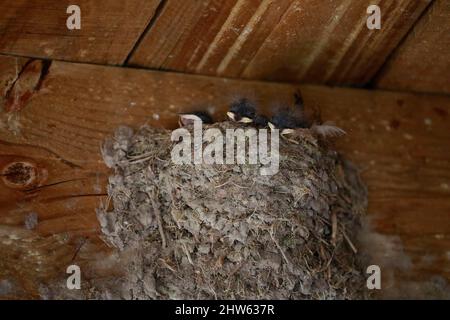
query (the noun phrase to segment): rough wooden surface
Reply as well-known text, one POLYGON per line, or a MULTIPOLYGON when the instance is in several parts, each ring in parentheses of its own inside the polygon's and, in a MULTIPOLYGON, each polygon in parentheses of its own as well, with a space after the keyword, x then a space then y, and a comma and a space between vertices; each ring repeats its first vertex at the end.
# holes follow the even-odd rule
POLYGON ((53 59, 110 64, 122 64, 134 46, 139 37, 143 33, 155 10, 160 0, 110 0, 105 2, 92 0, 80 0, 76 1, 60 0, 11 0, 0 2, 0 53, 12 54, 53 59), (77 4, 81 10, 81 30, 67 30, 66 21, 69 16, 66 12, 68 5, 77 4))
POLYGON ((420 21, 414 28, 405 41, 398 49, 383 69, 376 82, 376 87, 397 90, 450 93, 450 1, 446 0, 436 0, 420 21))
POLYGON ((42 0, 0 2, 0 53, 61 60, 118 65, 128 61, 129 65, 199 74, 250 79, 309 82, 313 83, 364 86, 375 76, 395 48, 400 47, 384 69, 376 83, 379 88, 436 92, 450 92, 447 77, 450 60, 447 53, 449 5, 448 1, 438 0, 419 23, 419 17, 433 0, 334 0, 330 1, 308 0, 248 0, 202 1, 154 0, 110 1, 106 4, 90 0, 83 0, 76 2, 81 8, 82 30, 67 30, 66 25, 68 1, 42 0), (382 30, 368 30, 366 26, 367 6, 378 3, 382 13, 382 30), (412 30, 405 42, 400 41, 412 30))
MULTIPOLYGON (((65 276, 65 266, 73 262, 81 265, 86 279, 100 277, 94 265, 109 252, 100 239, 95 210, 105 198, 105 188, 108 172, 101 159, 100 144, 121 123, 136 127, 145 123, 157 126, 176 127, 176 112, 207 108, 218 120, 222 117, 228 103, 238 96, 251 96, 267 110, 282 101, 291 101, 293 93, 301 88, 307 107, 319 107, 324 119, 334 121, 349 133, 338 144, 338 148, 358 165, 369 188, 369 214, 373 231, 366 234, 368 246, 364 249, 372 255, 375 263, 380 264, 389 284, 382 293, 393 294, 406 283, 422 284, 437 275, 450 280, 450 179, 449 126, 450 98, 443 96, 332 88, 222 79, 133 69, 78 64, 54 61, 35 83, 36 61, 0 56, 1 111, 0 116, 0 245, 0 280, 13 279, 19 288, 16 294, 22 296, 39 297, 39 282, 65 276), (23 226, 32 211, 38 215, 38 225, 30 231, 23 226), (17 103, 8 112, 5 107, 12 98, 17 103), (15 87, 24 82, 25 90, 15 87)), ((108 270, 102 276, 111 275, 108 270)))
POLYGON ((391 0, 334 0, 330 1, 310 0, 306 1, 294 0, 252 0, 200 1, 190 0, 186 1, 168 0, 154 24, 145 36, 130 61, 131 65, 200 74, 226 76, 224 77, 335 84, 353 84, 362 85, 368 82, 383 64, 388 56, 413 25, 431 0, 407 0, 403 1, 391 0), (382 14, 382 30, 369 30, 366 26, 368 5, 379 4, 382 14))

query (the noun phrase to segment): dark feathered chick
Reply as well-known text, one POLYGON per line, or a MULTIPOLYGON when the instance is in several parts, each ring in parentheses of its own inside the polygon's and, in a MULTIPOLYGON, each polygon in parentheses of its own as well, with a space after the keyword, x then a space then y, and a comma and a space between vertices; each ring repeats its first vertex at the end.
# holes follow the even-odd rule
POLYGON ((227 113, 227 116, 233 121, 235 121, 243 123, 250 123, 254 122, 255 117, 256 113, 256 109, 253 103, 251 103, 248 99, 244 98, 238 101, 231 104, 230 109, 227 113))
POLYGON ((194 123, 194 121, 200 121, 204 124, 212 124, 213 122, 212 117, 207 113, 203 111, 197 111, 193 112, 185 113, 180 113, 179 116, 179 125, 182 126, 186 126, 194 123))
POLYGON ((304 104, 303 99, 300 93, 294 93, 294 108, 285 107, 276 111, 270 120, 268 124, 271 129, 281 129, 281 135, 286 135, 291 134, 297 129, 301 129, 308 128, 312 125, 305 115, 304 104))
POLYGON ((294 108, 285 107, 278 110, 272 117, 270 122, 273 127, 280 129, 285 129, 306 128, 310 125, 306 118, 305 114, 303 98, 299 92, 294 93, 294 108))
POLYGON ((298 115, 295 115, 293 111, 290 112, 288 108, 277 112, 273 116, 269 121, 268 126, 272 129, 279 129, 282 136, 290 135, 290 134, 294 133, 296 129, 305 128, 309 128, 310 125, 306 119, 298 115))
POLYGON ((306 121, 306 119, 299 118, 297 117, 291 112, 287 109, 275 113, 269 122, 276 128, 281 129, 286 129, 307 128, 308 126, 308 121, 306 121))
POLYGON ((256 114, 253 120, 253 123, 258 127, 267 127, 269 122, 268 118, 263 115, 257 114, 256 114))
POLYGON ((346 134, 346 132, 332 123, 328 122, 322 123, 319 116, 317 114, 315 119, 310 119, 311 117, 306 116, 303 100, 300 93, 294 94, 295 102, 295 108, 292 109, 286 108, 274 114, 269 123, 269 127, 272 129, 281 129, 281 135, 285 137, 293 135, 296 131, 296 129, 310 129, 315 134, 323 138, 328 138, 337 137, 346 134))

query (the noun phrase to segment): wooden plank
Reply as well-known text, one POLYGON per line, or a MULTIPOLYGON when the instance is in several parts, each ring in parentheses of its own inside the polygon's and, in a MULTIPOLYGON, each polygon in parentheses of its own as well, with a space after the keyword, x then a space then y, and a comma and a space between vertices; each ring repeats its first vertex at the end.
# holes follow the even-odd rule
POLYGON ((389 0, 338 0, 326 1, 310 0, 306 1, 294 0, 266 0, 186 1, 168 0, 155 23, 145 36, 130 60, 131 65, 209 75, 216 75, 235 78, 287 81, 300 81, 314 83, 365 85, 382 65, 388 56, 412 26, 431 0, 407 0, 403 1, 389 0), (379 4, 382 14, 382 30, 369 30, 366 26, 368 5, 379 4))
MULTIPOLYGON (((5 167, 18 162, 32 167, 35 179, 30 181, 29 174, 17 175, 11 186, 11 175, 0 177, 0 256, 13 257, 34 248, 42 248, 29 259, 34 264, 43 266, 45 277, 37 277, 35 270, 13 259, 1 260, 0 277, 22 277, 28 294, 38 295, 38 282, 53 277, 64 277, 64 266, 71 260, 90 269, 106 249, 100 240, 95 208, 99 206, 105 194, 107 171, 100 156, 100 144, 118 125, 127 124, 136 127, 148 122, 149 125, 176 128, 177 112, 205 109, 221 120, 230 101, 239 96, 252 96, 268 114, 280 102, 290 102, 294 92, 301 88, 307 107, 319 107, 324 119, 334 121, 349 133, 336 147, 359 166, 369 188, 369 215, 373 232, 365 236, 376 240, 369 241, 367 252, 384 252, 388 242, 391 241, 390 263, 385 269, 395 280, 427 281, 436 274, 450 280, 450 154, 448 152, 450 97, 234 80, 53 61, 37 88, 32 82, 20 80, 35 78, 22 71, 18 77, 14 71, 18 65, 28 66, 21 58, 0 56, 0 82, 9 84, 6 96, 1 100, 3 111, 0 115, 0 171, 3 172, 5 167), (32 230, 24 230, 24 221, 29 214, 36 211, 40 223, 32 230), (5 110, 6 101, 12 98, 8 92, 17 92, 15 108, 8 112, 5 110), (411 264, 407 269, 391 263, 406 258, 411 264), (13 90, 17 83, 32 83, 27 90, 13 90), (32 92, 28 100, 20 99, 22 93, 32 92), (84 240, 86 244, 80 251, 77 244, 84 240), (47 254, 57 247, 57 254, 47 254)), ((96 271, 90 271, 90 277, 98 277, 96 271)), ((375 262, 385 265, 385 258, 375 262)))
POLYGON ((15 0, 15 1, 0 1, 0 53, 52 59, 109 64, 122 64, 144 30, 152 17, 160 0, 135 0, 125 1, 115 0, 105 3, 93 0, 80 0, 75 2, 66 0, 15 0), (68 5, 77 4, 81 10, 81 30, 67 30, 66 21, 69 16, 66 12, 68 5))
POLYGON ((450 2, 445 0, 436 0, 423 17, 408 36, 404 43, 399 47, 383 69, 375 83, 376 87, 396 90, 400 90, 441 93, 450 93, 450 37, 448 36, 450 32, 450 2))

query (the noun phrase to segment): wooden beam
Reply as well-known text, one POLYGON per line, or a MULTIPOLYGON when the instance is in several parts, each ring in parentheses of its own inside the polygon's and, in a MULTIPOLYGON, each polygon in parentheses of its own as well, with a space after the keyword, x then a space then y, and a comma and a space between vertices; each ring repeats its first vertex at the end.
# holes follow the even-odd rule
POLYGON ((450 39, 449 35, 450 31, 450 2, 445 0, 436 0, 412 31, 408 36, 403 44, 399 47, 383 69, 375 83, 377 87, 386 89, 450 94, 450 39))
POLYGON ((79 0, 75 2, 66 0, 17 0, 0 2, 0 53, 73 61, 109 64, 122 64, 125 60, 152 17, 160 0, 131 0, 127 1, 113 0, 106 3, 93 0, 79 0), (67 30, 66 21, 69 16, 66 12, 68 5, 77 4, 81 10, 81 30, 67 30))
MULTIPOLYGON (((177 112, 202 109, 211 111, 215 119, 222 119, 228 103, 238 96, 251 96, 269 113, 278 103, 291 102, 294 93, 301 88, 307 107, 319 107, 324 119, 334 121, 349 133, 337 145, 338 149, 358 166, 369 189, 369 212, 376 241, 372 241, 368 250, 385 253, 385 246, 390 247, 390 262, 384 270, 398 281, 427 281, 436 274, 450 280, 450 223, 450 181, 449 126, 450 98, 445 96, 372 91, 225 79, 132 69, 70 63, 54 61, 36 83, 34 73, 40 70, 29 67, 40 63, 13 57, 0 56, 0 82, 6 86, 0 97, 0 173, 11 173, 0 177, 0 255, 8 259, 1 259, 0 277, 21 278, 28 295, 38 296, 38 281, 65 276, 64 266, 72 260, 90 269, 98 258, 98 252, 105 252, 106 248, 101 241, 95 210, 104 198, 108 173, 100 154, 101 143, 120 125, 138 126, 145 124, 170 128, 176 127, 177 112), (39 216, 36 229, 26 230, 23 223, 32 212, 39 216), (392 264, 405 257, 411 262, 407 269, 392 264), (17 260, 17 256, 31 251, 27 260, 17 260), (14 109, 7 109, 11 100, 15 101, 14 109), (38 271, 25 265, 41 266, 38 271), (88 243, 79 251, 78 243, 88 243)), ((379 264, 387 263, 380 258, 379 264)))
POLYGON ((431 0, 408 0, 404 1, 390 0, 336 0, 328 1, 272 0, 180 1, 168 0, 155 23, 145 36, 130 61, 131 65, 200 74, 239 78, 285 81, 297 81, 326 84, 349 84, 364 85, 373 77, 396 46, 413 25, 431 0), (368 17, 367 8, 374 3, 381 7, 382 21, 381 30, 370 30, 365 26, 368 17))

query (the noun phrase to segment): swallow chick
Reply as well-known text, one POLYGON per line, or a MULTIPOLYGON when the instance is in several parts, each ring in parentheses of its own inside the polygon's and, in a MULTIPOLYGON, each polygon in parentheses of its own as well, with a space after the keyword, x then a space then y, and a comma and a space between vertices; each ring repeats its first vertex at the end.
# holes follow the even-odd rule
POLYGON ((291 116, 288 112, 284 111, 274 115, 268 124, 271 129, 281 129, 280 136, 290 141, 295 143, 297 142, 290 138, 294 135, 297 130, 302 129, 307 129, 311 130, 314 134, 324 139, 328 139, 338 137, 346 134, 346 132, 342 129, 330 122, 321 123, 319 122, 315 122, 311 123, 305 119, 299 119, 291 116))
POLYGON ((256 109, 253 103, 251 103, 248 99, 244 98, 238 101, 231 104, 230 109, 227 113, 227 116, 233 121, 239 122, 242 123, 253 123, 255 118, 256 113, 256 109))
POLYGON ((276 128, 281 130, 281 135, 286 136, 284 135, 292 134, 296 129, 303 128, 309 128, 310 124, 305 114, 304 106, 304 102, 302 96, 300 92, 296 92, 294 95, 294 108, 291 109, 287 107, 276 112, 271 119, 268 124, 272 130, 276 128))
POLYGON ((268 123, 268 125, 272 130, 277 129, 281 129, 281 135, 284 136, 294 133, 295 129, 304 128, 308 128, 310 123, 304 119, 294 116, 289 110, 285 109, 273 115, 273 116, 268 123))
POLYGON ((200 121, 204 124, 212 124, 213 122, 212 117, 207 113, 203 111, 194 111, 196 112, 184 113, 180 113, 178 122, 180 127, 191 125, 196 121, 200 121))
POLYGON ((294 140, 288 137, 295 133, 295 130, 298 126, 297 121, 291 117, 287 111, 283 111, 279 113, 277 113, 272 117, 268 123, 269 128, 273 131, 273 130, 277 129, 281 130, 280 133, 281 137, 289 141, 297 144, 298 143, 294 140))
POLYGON ((264 115, 256 114, 253 120, 254 125, 258 127, 267 127, 269 122, 268 118, 265 116, 264 115))

